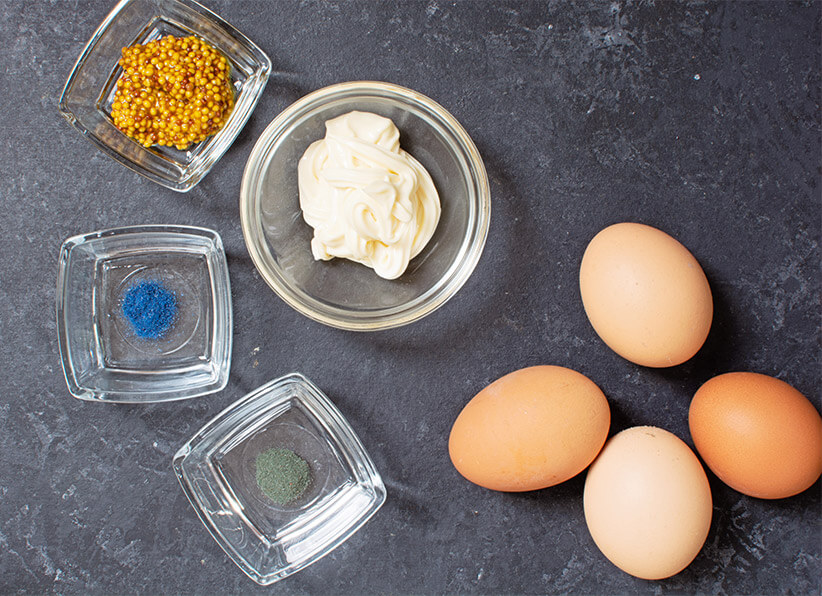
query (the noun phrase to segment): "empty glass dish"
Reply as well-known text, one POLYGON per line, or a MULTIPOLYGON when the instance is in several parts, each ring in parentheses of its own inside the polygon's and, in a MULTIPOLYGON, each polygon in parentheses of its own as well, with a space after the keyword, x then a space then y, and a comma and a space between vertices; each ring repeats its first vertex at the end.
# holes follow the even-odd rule
POLYGON ((201 180, 232 143, 250 116, 266 84, 271 68, 271 61, 264 52, 241 33, 208 9, 191 0, 122 0, 103 21, 79 57, 65 85, 59 103, 59 111, 71 124, 106 154, 133 170, 170 189, 182 192, 190 190, 201 180), (216 134, 182 151, 166 146, 145 147, 116 128, 110 115, 117 83, 122 71, 118 63, 123 48, 157 39, 166 35, 183 36, 193 35, 205 41, 225 56, 231 67, 230 75, 235 94, 235 104, 227 122, 216 134))
POLYGON ((175 226, 137 226, 113 229, 69 238, 62 246, 58 269, 57 306, 57 328, 64 373, 71 394, 81 399, 114 402, 155 402, 189 398, 218 391, 225 387, 228 378, 232 338, 232 315, 228 269, 221 240, 217 233, 203 228, 175 226), (156 337, 146 337, 128 316, 123 304, 127 295, 143 284, 159 285, 173 297, 173 322, 156 337))
POLYGON ((315 386, 301 375, 295 373, 272 381, 250 393, 222 412, 204 427, 176 453, 173 465, 183 490, 202 521, 219 545, 248 576, 261 585, 271 584, 304 568, 330 552, 357 531, 382 505, 386 496, 384 484, 356 434, 334 404, 315 386), (307 463, 310 471, 310 481, 303 494, 287 504, 276 504, 261 491, 255 475, 255 463, 258 455, 271 449, 289 450, 307 463))

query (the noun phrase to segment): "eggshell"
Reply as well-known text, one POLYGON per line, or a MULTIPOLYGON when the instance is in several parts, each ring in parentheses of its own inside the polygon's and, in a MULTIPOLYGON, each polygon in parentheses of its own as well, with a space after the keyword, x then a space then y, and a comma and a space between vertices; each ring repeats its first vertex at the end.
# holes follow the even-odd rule
POLYGON ((702 547, 709 531, 712 514, 712 499, 707 477, 698 459, 685 443, 670 432, 654 427, 645 426, 626 429, 610 439, 588 471, 584 492, 584 512, 587 525, 596 545, 609 560, 625 572, 643 579, 661 579, 677 574, 691 563, 702 547))
POLYGON ((698 262, 684 246, 667 234, 650 226, 634 223, 619 223, 604 229, 591 240, 584 254, 580 269, 580 290, 585 311, 597 334, 614 351, 627 360, 649 367, 667 367, 679 364, 693 357, 703 344, 710 329, 713 313, 713 301, 708 281, 698 262))
POLYGON ((697 391, 690 406, 689 417, 690 432, 697 450, 709 468, 725 483, 743 494, 766 499, 784 498, 800 493, 813 485, 822 473, 822 418, 807 398, 786 382, 765 375, 748 372, 737 372, 720 375, 709 380, 697 391))
POLYGON ((590 464, 604 444, 610 425, 610 410, 603 392, 584 375, 566 368, 546 365, 521 369, 496 380, 481 391, 466 405, 454 423, 449 440, 449 453, 454 466, 469 481, 492 490, 505 491, 527 491, 541 489, 563 482, 578 474, 590 464))

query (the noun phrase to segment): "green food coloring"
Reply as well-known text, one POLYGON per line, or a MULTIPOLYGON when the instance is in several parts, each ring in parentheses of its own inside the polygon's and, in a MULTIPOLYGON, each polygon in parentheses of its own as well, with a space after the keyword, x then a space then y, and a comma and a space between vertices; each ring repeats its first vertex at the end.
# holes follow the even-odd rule
POLYGON ((256 480, 260 489, 270 500, 279 505, 283 505, 293 502, 304 494, 311 480, 310 470, 307 462, 291 450, 282 448, 273 448, 259 454, 256 459, 256 480))

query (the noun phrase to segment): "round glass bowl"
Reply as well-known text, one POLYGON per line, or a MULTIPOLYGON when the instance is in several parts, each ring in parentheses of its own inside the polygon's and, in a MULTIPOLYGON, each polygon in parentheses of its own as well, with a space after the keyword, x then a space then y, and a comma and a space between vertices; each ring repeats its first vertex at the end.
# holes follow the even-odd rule
POLYGON ((434 101, 410 89, 379 82, 351 82, 330 86, 307 95, 283 111, 263 132, 248 160, 242 180, 240 210, 243 233, 252 260, 266 282, 285 302, 307 317, 333 327, 362 331, 380 330, 408 324, 438 309, 460 289, 476 266, 486 241, 490 215, 490 190, 483 162, 472 140, 455 118, 434 101), (314 261, 310 246, 313 230, 303 219, 299 203, 297 165, 309 145, 325 136, 325 121, 354 110, 371 112, 390 118, 400 131, 401 147, 417 159, 430 172, 440 197, 442 212, 438 227, 425 249, 411 261, 405 273, 395 280, 384 280, 368 267, 345 259, 314 261))

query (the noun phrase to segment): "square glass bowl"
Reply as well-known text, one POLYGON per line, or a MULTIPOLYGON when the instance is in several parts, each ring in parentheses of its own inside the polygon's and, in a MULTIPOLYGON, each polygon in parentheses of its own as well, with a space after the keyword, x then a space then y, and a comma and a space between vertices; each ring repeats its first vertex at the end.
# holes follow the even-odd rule
POLYGON ((326 555, 356 532, 384 503, 386 492, 381 478, 356 434, 334 404, 315 386, 301 375, 294 373, 272 381, 245 396, 218 415, 181 448, 174 457, 173 466, 185 494, 212 536, 237 565, 256 583, 267 585, 291 575, 326 555), (310 481, 303 495, 285 505, 278 505, 264 495, 257 485, 255 466, 257 456, 271 448, 291 450, 309 464, 310 481))
POLYGON ((245 36, 211 11, 191 0, 122 0, 103 21, 82 52, 67 81, 59 102, 59 110, 69 123, 107 154, 127 167, 172 190, 186 192, 198 183, 230 146, 250 116, 266 84, 271 68, 271 61, 265 53, 245 36), (231 65, 231 79, 235 92, 235 104, 227 122, 216 134, 184 151, 171 147, 159 146, 145 147, 116 128, 110 115, 117 83, 122 71, 118 63, 123 48, 157 39, 166 35, 185 36, 193 35, 205 41, 224 55, 231 65))
POLYGON ((228 379, 232 338, 232 312, 228 271, 222 241, 217 233, 203 228, 175 226, 136 226, 113 229, 69 238, 62 246, 58 268, 57 299, 57 328, 64 373, 71 394, 79 399, 124 403, 147 403, 191 398, 224 389, 228 379), (176 316, 167 331, 157 338, 142 337, 122 311, 126 293, 143 281, 160 283, 176 298, 176 316))

